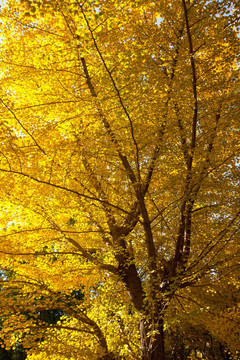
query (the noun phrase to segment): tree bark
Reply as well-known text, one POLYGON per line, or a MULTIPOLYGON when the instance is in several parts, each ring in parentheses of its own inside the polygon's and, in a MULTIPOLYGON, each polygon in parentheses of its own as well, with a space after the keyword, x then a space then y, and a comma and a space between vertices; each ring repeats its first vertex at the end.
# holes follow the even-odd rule
POLYGON ((155 321, 158 320, 157 323, 155 322, 154 330, 156 330, 156 333, 150 336, 146 336, 150 328, 151 331, 151 323, 143 319, 140 320, 140 326, 141 344, 142 356, 142 360, 166 360, 165 353, 164 338, 164 334, 163 327, 164 323, 163 314, 159 319, 157 318, 161 315, 159 314, 155 314, 155 321))

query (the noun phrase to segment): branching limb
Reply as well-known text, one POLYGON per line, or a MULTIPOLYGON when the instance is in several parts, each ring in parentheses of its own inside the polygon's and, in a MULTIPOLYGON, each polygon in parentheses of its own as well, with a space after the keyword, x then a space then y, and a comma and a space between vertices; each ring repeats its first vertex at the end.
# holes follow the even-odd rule
POLYGON ((44 150, 39 144, 34 137, 29 131, 22 123, 16 115, 14 111, 1 99, 0 100, 1 102, 12 115, 15 119, 17 122, 21 127, 31 138, 40 151, 45 155, 46 155, 46 152, 44 150))

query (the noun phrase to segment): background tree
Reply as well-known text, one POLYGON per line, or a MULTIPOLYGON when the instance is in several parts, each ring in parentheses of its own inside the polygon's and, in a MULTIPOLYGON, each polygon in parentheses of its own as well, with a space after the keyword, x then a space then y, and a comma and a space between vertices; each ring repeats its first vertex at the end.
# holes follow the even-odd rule
MULTIPOLYGON (((219 280, 228 277, 238 288, 239 270, 239 146, 237 139, 239 116, 239 40, 237 27, 240 9, 237 1, 120 1, 23 1, 9 0, 2 10, 1 85, 1 157, 0 170, 2 195, 1 206, 1 269, 13 271, 11 279, 2 279, 1 299, 7 316, 1 333, 8 345, 22 340, 34 358, 79 359, 170 359, 179 356, 171 344, 171 335, 176 329, 175 318, 184 319, 187 328, 184 306, 180 298, 191 298, 205 311, 196 319, 187 306, 191 326, 211 320, 207 311, 208 301, 201 297, 208 287, 227 286, 219 280), (49 325, 39 314, 56 309, 65 314, 56 324, 49 325), (83 288, 82 298, 70 295, 83 288)), ((186 356, 197 356, 201 348, 196 346, 186 356)), ((223 311, 233 305, 220 305, 223 311)), ((214 301, 225 302, 214 295, 214 301)), ((224 338, 219 334, 218 340, 221 344, 224 338)), ((208 331, 213 332, 213 322, 208 331)), ((234 320, 237 313, 233 308, 234 320)))

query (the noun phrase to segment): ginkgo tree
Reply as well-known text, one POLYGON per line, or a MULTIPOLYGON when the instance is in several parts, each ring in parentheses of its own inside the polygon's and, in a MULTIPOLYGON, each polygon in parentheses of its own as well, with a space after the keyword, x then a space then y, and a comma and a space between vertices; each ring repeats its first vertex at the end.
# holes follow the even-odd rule
MULTIPOLYGON (((124 359, 161 360, 182 358, 175 350, 178 345, 170 335, 182 331, 180 347, 186 345, 184 338, 191 327, 201 326, 214 336, 216 328, 239 318, 239 297, 232 302, 219 298, 218 293, 232 284, 234 289, 239 289, 239 145, 237 137, 239 128, 239 27, 240 6, 238 1, 214 0, 135 1, 115 0, 80 1, 76 0, 7 0, 1 11, 1 64, 0 123, 1 139, 0 158, 1 200, 0 267, 2 271, 0 298, 2 311, 1 336, 7 349, 21 342, 28 351, 28 359, 124 359), (50 325, 40 314, 47 311, 56 311, 63 315, 50 325), (215 303, 221 308, 218 319, 215 303), (226 310, 231 316, 223 315, 226 310)), ((232 345, 237 336, 236 327, 230 326, 232 343, 225 343, 223 328, 216 336, 216 341, 234 356, 238 349, 232 345)), ((201 351, 196 342, 185 355, 195 360, 201 351)))

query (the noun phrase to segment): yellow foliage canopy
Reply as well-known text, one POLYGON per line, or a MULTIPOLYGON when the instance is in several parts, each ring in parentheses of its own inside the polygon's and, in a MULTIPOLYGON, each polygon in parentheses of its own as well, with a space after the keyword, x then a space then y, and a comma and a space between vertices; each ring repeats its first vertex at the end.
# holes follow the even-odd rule
MULTIPOLYGON (((224 315, 207 326, 208 311, 217 314, 212 298, 207 296, 227 287, 226 275, 235 290, 239 285, 239 144, 237 138, 239 127, 239 41, 237 26, 240 11, 238 1, 211 1, 120 1, 112 0, 84 1, 9 0, 2 8, 1 55, 0 131, 1 147, 0 151, 1 209, 0 251, 2 320, 1 335, 7 348, 20 341, 29 349, 28 359, 128 359, 170 359, 179 344, 172 342, 172 334, 179 330, 176 317, 183 318, 183 331, 199 324, 213 334, 215 328, 239 315, 239 299, 221 304, 221 311, 228 309, 229 317, 224 315), (45 311, 58 311, 62 315, 51 324, 41 318, 45 311)), ((233 339, 225 347, 234 353, 234 326, 228 325, 233 339)), ((184 356, 193 358, 193 351, 202 353, 200 347, 194 349, 190 349, 184 356)), ((216 336, 216 341, 224 344, 224 331, 216 336)))

